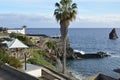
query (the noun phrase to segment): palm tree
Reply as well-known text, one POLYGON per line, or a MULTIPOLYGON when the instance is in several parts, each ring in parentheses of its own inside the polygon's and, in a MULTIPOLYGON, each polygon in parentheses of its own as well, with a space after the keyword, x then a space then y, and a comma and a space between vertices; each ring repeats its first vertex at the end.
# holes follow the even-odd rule
POLYGON ((66 71, 66 43, 68 30, 68 26, 69 26, 71 21, 72 21, 76 18, 77 10, 76 12, 77 7, 76 3, 72 3, 72 0, 61 0, 60 2, 55 4, 56 8, 54 11, 54 15, 56 18, 57 22, 59 22, 60 26, 61 37, 63 42, 63 54, 64 52, 63 57, 63 69, 62 71, 65 75, 66 71))
POLYGON ((27 26, 25 25, 23 25, 22 28, 27 28, 27 26))

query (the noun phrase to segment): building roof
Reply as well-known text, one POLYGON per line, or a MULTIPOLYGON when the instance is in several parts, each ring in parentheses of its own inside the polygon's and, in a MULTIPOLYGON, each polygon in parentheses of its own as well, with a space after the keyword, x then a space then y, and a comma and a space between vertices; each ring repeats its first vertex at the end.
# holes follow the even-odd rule
POLYGON ((28 48, 28 46, 23 43, 19 40, 17 39, 15 39, 7 44, 8 48, 28 48))

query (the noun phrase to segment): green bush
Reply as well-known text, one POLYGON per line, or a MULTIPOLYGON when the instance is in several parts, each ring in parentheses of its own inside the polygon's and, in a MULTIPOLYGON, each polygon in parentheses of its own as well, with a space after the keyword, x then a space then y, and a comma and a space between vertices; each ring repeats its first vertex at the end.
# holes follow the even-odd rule
POLYGON ((10 56, 8 59, 8 63, 10 66, 14 66, 16 68, 22 68, 22 64, 19 60, 14 57, 10 56))
POLYGON ((10 33, 9 36, 13 38, 16 38, 17 34, 15 33, 10 33))
POLYGON ((21 41, 26 42, 26 37, 22 36, 17 36, 16 38, 20 40, 21 41))
POLYGON ((26 37, 24 35, 16 33, 11 33, 9 36, 13 38, 16 38, 24 42, 26 41, 26 37))
POLYGON ((0 60, 0 66, 4 64, 3 61, 0 60))
POLYGON ((46 44, 49 49, 51 49, 53 47, 53 43, 50 41, 49 40, 46 44))
POLYGON ((32 58, 28 59, 28 61, 26 62, 33 64, 37 64, 35 65, 40 64, 41 64, 48 67, 52 69, 55 69, 55 66, 54 66, 49 62, 46 60, 45 60, 43 55, 44 53, 43 52, 38 50, 39 51, 35 51, 32 58))
POLYGON ((3 61, 1 62, 6 63, 8 60, 8 54, 4 52, 6 51, 4 51, 0 50, 0 61, 3 61))
POLYGON ((27 62, 33 64, 38 64, 36 60, 37 59, 31 58, 30 59, 29 58, 27 62))
POLYGON ((10 56, 4 51, 0 49, 0 65, 5 64, 3 63, 7 63, 12 66, 16 68, 22 68, 22 64, 19 60, 14 57, 10 56))
POLYGON ((16 33, 12 33, 8 36, 19 39, 21 41, 26 44, 32 45, 32 43, 29 38, 24 35, 16 33))

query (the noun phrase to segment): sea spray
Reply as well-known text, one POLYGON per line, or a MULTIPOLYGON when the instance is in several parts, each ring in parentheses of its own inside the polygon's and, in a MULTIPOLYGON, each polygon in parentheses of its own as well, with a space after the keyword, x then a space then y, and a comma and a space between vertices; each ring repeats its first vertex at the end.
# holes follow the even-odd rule
POLYGON ((85 79, 85 75, 84 77, 83 74, 80 72, 78 72, 69 68, 68 67, 68 71, 76 78, 80 80, 81 80, 85 79))

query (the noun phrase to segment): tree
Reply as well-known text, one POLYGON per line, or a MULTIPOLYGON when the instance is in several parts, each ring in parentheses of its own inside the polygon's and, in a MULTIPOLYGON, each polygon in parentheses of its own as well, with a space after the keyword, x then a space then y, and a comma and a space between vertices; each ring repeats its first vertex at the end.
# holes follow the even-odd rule
POLYGON ((72 0, 61 0, 60 2, 55 4, 56 8, 54 11, 54 15, 57 21, 58 23, 59 21, 60 27, 61 36, 63 43, 63 53, 64 51, 63 56, 63 69, 62 71, 65 75, 66 71, 66 43, 68 30, 68 26, 69 26, 71 21, 72 21, 76 18, 77 10, 76 12, 77 6, 77 4, 76 3, 72 3, 72 0))
MULTIPOLYGON (((25 25, 22 26, 23 34, 26 34, 26 30, 27 26, 25 25)), ((26 35, 25 36, 26 38, 26 35)))
POLYGON ((27 28, 27 26, 25 25, 23 25, 22 28, 27 28))

